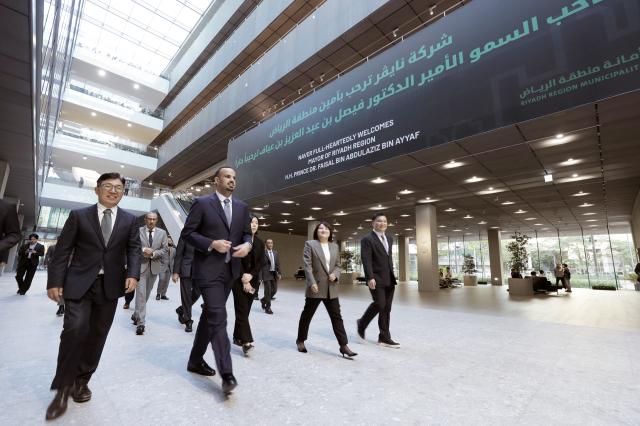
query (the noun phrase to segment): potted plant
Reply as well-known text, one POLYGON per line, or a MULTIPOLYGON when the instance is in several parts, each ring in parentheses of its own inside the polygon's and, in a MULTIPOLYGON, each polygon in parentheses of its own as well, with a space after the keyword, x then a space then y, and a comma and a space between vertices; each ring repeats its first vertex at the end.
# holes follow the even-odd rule
POLYGON ((477 277, 475 274, 477 271, 473 255, 465 254, 463 263, 462 267, 462 271, 464 274, 463 278, 463 282, 464 286, 477 286, 477 277))
POLYGON ((357 272, 354 272, 354 265, 355 261, 353 252, 347 250, 340 252, 341 268, 343 272, 340 277, 339 282, 341 284, 352 284, 357 277, 357 272))
MULTIPOLYGON (((520 232, 515 232, 512 236, 513 241, 512 241, 507 245, 507 249, 510 255, 509 266, 512 273, 516 273, 521 276, 526 266, 528 259, 527 245, 529 238, 527 235, 520 232)), ((510 295, 533 295, 533 280, 529 279, 517 278, 512 277, 508 279, 510 295)))

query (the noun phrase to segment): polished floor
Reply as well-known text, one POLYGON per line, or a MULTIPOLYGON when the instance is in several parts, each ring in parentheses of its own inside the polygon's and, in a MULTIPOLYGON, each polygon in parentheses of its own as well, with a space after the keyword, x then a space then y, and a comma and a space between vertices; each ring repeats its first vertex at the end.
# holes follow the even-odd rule
MULTIPOLYGON (((168 301, 149 300, 146 335, 136 337, 127 312, 119 307, 99 368, 92 381, 93 400, 82 405, 71 402, 66 415, 52 423, 88 425, 222 425, 345 424, 368 425, 409 424, 545 424, 640 424, 640 292, 611 292, 576 289, 573 293, 511 300, 504 287, 454 288, 431 294, 417 294, 416 283, 400 284, 392 313, 392 336, 403 345, 399 351, 376 346, 377 325, 372 323, 364 343, 355 334, 355 322, 370 301, 367 289, 362 286, 342 288, 342 310, 352 349, 360 354, 352 361, 340 358, 327 314, 321 305, 311 326, 306 355, 297 352, 294 343, 299 315, 303 304, 302 281, 282 283, 270 317, 255 305, 250 316, 257 348, 246 359, 235 346, 232 355, 239 387, 229 399, 222 398, 219 377, 207 378, 188 373, 185 367, 193 336, 179 327, 174 311, 179 297, 177 285, 171 284, 168 301)), ((53 375, 62 320, 54 315, 57 307, 45 297, 45 275, 39 272, 29 294, 18 297, 12 276, 0 276, 0 317, 2 344, 0 351, 0 425, 44 424, 44 413, 52 395, 48 389, 53 375)), ((206 360, 214 365, 210 350, 206 360)))

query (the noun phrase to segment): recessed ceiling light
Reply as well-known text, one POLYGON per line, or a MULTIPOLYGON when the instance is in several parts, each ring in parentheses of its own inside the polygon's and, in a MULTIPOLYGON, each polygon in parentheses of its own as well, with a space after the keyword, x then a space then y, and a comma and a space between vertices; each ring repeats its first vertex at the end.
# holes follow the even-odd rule
POLYGON ((371 210, 382 210, 388 208, 384 206, 383 207, 380 203, 379 205, 368 208, 371 210))
POLYGON ((493 226, 489 228, 493 229, 499 229, 499 227, 497 226, 493 226))
POLYGON ((202 189, 198 187, 194 190, 197 192, 200 192, 201 190, 202 189))
POLYGON ((489 187, 488 189, 489 191, 493 191, 495 189, 493 187, 489 187))
POLYGON ((560 139, 564 137, 564 134, 560 133, 558 134, 556 134, 555 137, 556 139, 560 139))
POLYGON ((518 214, 522 214, 528 212, 521 209, 518 210, 513 213, 518 214))
POLYGON ((260 220, 265 220, 266 218, 262 215, 261 215, 257 218, 260 220))
POLYGON ((597 214, 593 212, 588 212, 586 213, 581 214, 587 216, 593 215, 597 214))
POLYGON ((357 228, 358 230, 362 230, 363 228, 360 224, 357 228))
POLYGON ((353 232, 352 235, 357 235, 357 232, 353 232))
POLYGON ((561 162, 562 165, 574 165, 580 163, 580 160, 578 160, 571 158, 569 158, 565 161, 561 162))
POLYGON ((105 77, 106 75, 106 71, 101 69, 98 70, 98 75, 102 77, 105 77))
POLYGON ((307 221, 315 220, 315 218, 310 215, 310 216, 303 218, 303 220, 309 220, 307 221))
POLYGON ((406 189, 401 191, 400 190, 399 194, 404 195, 408 195, 414 193, 414 191, 406 189))
POLYGON ((595 204, 585 202, 585 203, 582 204, 577 207, 590 207, 594 205, 595 204))
POLYGON ((328 190, 324 190, 319 192, 320 195, 331 195, 334 193, 328 190))
POLYGON ((292 213, 284 212, 282 213, 281 214, 281 215, 286 216, 290 216, 291 214, 292 213))
POLYGON ((577 173, 573 173, 575 174, 572 174, 572 178, 577 178, 579 175, 577 173))
POLYGON ((450 208, 443 210, 446 212, 453 212, 457 210, 458 209, 452 208, 450 206, 450 208))
POLYGON ((462 232, 462 230, 460 229, 454 229, 453 232, 462 232))
POLYGON ((552 182, 553 180, 553 175, 551 174, 545 174, 544 177, 544 182, 552 182))
POLYGON ((586 192, 580 191, 577 193, 571 195, 576 197, 580 196, 585 196, 591 194, 586 192))
POLYGON ((343 211, 339 211, 341 212, 334 213, 334 215, 339 216, 344 216, 349 214, 343 211))
POLYGON ((364 220, 367 222, 372 222, 372 219, 368 218, 364 220))
POLYGON ((407 231, 411 231, 414 229, 410 228, 406 228, 403 230, 407 231))
POLYGON ((264 224, 260 224, 260 227, 268 227, 271 225, 267 223, 262 223, 264 224))
POLYGON ((599 225, 591 224, 593 225, 589 225, 589 227, 596 227, 599 225))
POLYGON ((261 211, 264 209, 261 207, 253 207, 253 210, 261 211))
POLYGON ((470 219, 474 217, 470 215, 468 213, 467 215, 462 218, 465 219, 470 219))
POLYGON ((92 117, 96 117, 97 116, 96 112, 93 112, 92 110, 91 115, 92 117))
POLYGON ((437 227, 442 228, 446 228, 446 226, 444 225, 440 225, 437 227))
POLYGON ((282 203, 287 204, 293 204, 296 202, 289 200, 283 200, 282 203))
POLYGON ((599 220, 595 219, 587 219, 586 222, 596 222, 599 220))
POLYGON ((534 223, 534 226, 541 226, 544 224, 538 223, 534 223))
POLYGON ((483 181, 486 179, 484 178, 479 177, 475 176, 472 176, 472 177, 465 180, 466 183, 474 183, 478 182, 483 181))
POLYGON ((322 208, 320 207, 311 207, 311 210, 316 210, 314 211, 322 210, 322 208))
POLYGON ((389 223, 388 226, 391 227, 395 226, 395 224, 393 223, 389 223))
POLYGON ((523 219, 527 221, 536 220, 536 218, 534 217, 530 217, 528 218, 523 219))
POLYGON ((400 217, 410 217, 410 215, 408 214, 401 214, 400 217))
POLYGON ((510 205, 515 204, 515 202, 509 201, 505 201, 500 204, 505 205, 510 205))
POLYGON ((335 226, 339 226, 342 224, 337 221, 332 224, 335 226))
POLYGON ((448 169, 456 168, 464 165, 464 163, 455 161, 456 160, 452 160, 444 165, 443 164, 443 168, 448 169))
POLYGON ((132 127, 132 124, 131 123, 127 123, 127 127, 130 127, 128 128, 132 127))
POLYGON ((137 90, 141 87, 140 86, 138 83, 134 83, 133 86, 134 89, 137 90))
POLYGON ((210 188, 211 186, 211 185, 207 183, 203 186, 206 188, 210 188))
POLYGON ((282 220, 284 221, 279 221, 279 223, 284 224, 288 224, 293 222, 286 220, 282 220))
POLYGON ((376 179, 371 180, 371 183, 376 184, 380 184, 388 182, 389 181, 380 177, 374 178, 376 179))
POLYGON ((484 225, 488 223, 486 221, 482 221, 477 223, 479 224, 477 225, 484 225))
POLYGON ((418 203, 432 203, 437 201, 439 200, 433 199, 430 197, 426 197, 426 198, 419 200, 418 199, 418 203))

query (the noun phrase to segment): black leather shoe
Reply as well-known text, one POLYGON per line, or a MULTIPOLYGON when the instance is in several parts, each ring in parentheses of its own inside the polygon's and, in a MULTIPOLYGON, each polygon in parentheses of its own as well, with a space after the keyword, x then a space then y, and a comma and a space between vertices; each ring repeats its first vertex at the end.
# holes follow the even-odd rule
POLYGON ((162 295, 160 298, 160 299, 165 300, 169 300, 169 299, 166 295, 162 295))
POLYGON ((307 350, 303 342, 296 341, 297 349, 298 351, 303 353, 307 353, 307 350))
POLYGON ((255 300, 259 300, 259 297, 257 293, 255 294, 254 295, 253 299, 255 300))
POLYGON ((361 321, 359 318, 357 321, 357 333, 361 339, 365 339, 365 331, 362 327, 361 329, 361 321))
POLYGON ((193 322, 194 321, 190 320, 185 324, 185 332, 191 332, 193 331, 192 326, 193 322))
POLYGON ((271 300, 275 300, 277 299, 273 296, 272 295, 271 300))
POLYGON ((81 403, 89 401, 92 396, 92 391, 88 388, 87 383, 81 382, 77 382, 73 391, 72 396, 73 400, 77 403, 81 403))
POLYGON ((138 325, 136 329, 136 335, 143 335, 145 330, 145 326, 143 325, 138 325))
POLYGON ((242 350, 244 355, 247 356, 248 356, 249 351, 253 349, 255 347, 250 343, 246 343, 242 345, 242 350))
POLYGON ((65 312, 65 310, 64 305, 60 305, 56 313, 57 316, 63 316, 65 312))
POLYGON ((183 311, 182 306, 179 306, 175 311, 178 316, 178 320, 180 324, 185 324, 185 322, 183 319, 183 311))
POLYGON ((63 415, 66 411, 68 403, 68 399, 69 395, 73 392, 73 387, 71 384, 70 386, 66 386, 61 389, 57 390, 56 394, 47 409, 45 418, 48 420, 52 420, 57 418, 63 415))
POLYGON ((157 294, 156 296, 156 300, 160 300, 161 297, 160 294, 157 294))
POLYGON ((213 376, 216 374, 215 370, 208 365, 204 360, 203 360, 198 363, 193 363, 189 362, 187 365, 187 371, 205 376, 213 376))
POLYGON ((131 319, 133 323, 133 325, 137 325, 138 324, 138 320, 135 315, 135 314, 136 313, 132 314, 131 319))
POLYGON ((398 343, 389 338, 390 339, 380 339, 378 340, 378 344, 382 346, 392 348, 396 348, 396 349, 401 347, 402 346, 398 343))
POLYGON ((340 346, 339 350, 343 357, 347 357, 348 359, 352 359, 353 356, 357 356, 358 354, 350 350, 350 348, 346 345, 342 345, 344 346, 340 346))
POLYGON ((123 309, 129 309, 130 305, 130 303, 129 302, 125 302, 123 306, 123 309))
POLYGON ((222 390, 225 395, 227 395, 231 394, 233 390, 237 387, 238 384, 236 379, 235 378, 232 374, 226 374, 223 376, 222 385, 222 390))
POLYGON ((261 306, 264 311, 266 308, 266 304, 264 300, 262 298, 261 301, 261 306))
POLYGON ((273 313, 273 312, 270 307, 268 307, 265 309, 265 313, 272 315, 273 313))

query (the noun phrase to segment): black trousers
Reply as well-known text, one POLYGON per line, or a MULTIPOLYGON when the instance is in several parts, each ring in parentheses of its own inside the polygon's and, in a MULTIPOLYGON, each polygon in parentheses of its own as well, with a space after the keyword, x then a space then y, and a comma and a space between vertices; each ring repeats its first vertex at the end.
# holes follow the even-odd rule
POLYGON ((125 303, 130 303, 134 300, 135 296, 135 290, 129 293, 125 293, 124 300, 125 298, 125 303))
POLYGON ((230 344, 227 332, 227 318, 226 303, 233 283, 230 265, 226 263, 224 272, 216 281, 210 282, 206 280, 194 280, 195 284, 199 286, 204 303, 203 309, 197 329, 189 359, 191 363, 200 362, 203 358, 209 343, 212 347, 218 370, 220 374, 232 374, 232 365, 230 353, 230 344))
POLYGON ((253 293, 246 293, 243 289, 243 285, 240 279, 234 281, 232 289, 234 300, 235 318, 235 322, 233 336, 234 340, 238 340, 243 343, 251 343, 253 340, 249 320, 249 315, 253 301, 253 293))
POLYGON ((267 278, 263 280, 264 288, 264 295, 261 301, 267 309, 271 307, 271 300, 276 290, 277 281, 276 279, 275 272, 268 272, 267 278))
POLYGON ((346 345, 348 341, 340 311, 340 306, 338 298, 331 299, 327 298, 312 298, 306 297, 305 304, 300 317, 298 331, 297 342, 303 342, 307 340, 310 323, 321 301, 323 302, 329 315, 334 333, 340 346, 346 345))
POLYGON ((79 299, 65 299, 65 312, 63 330, 61 334, 56 373, 50 389, 59 389, 65 386, 72 385, 76 380, 88 382, 97 368, 115 313, 117 305, 117 299, 109 299, 105 297, 102 277, 98 277, 84 296, 79 299))
POLYGON ((29 262, 21 261, 18 265, 15 278, 17 282, 19 291, 22 293, 26 293, 29 289, 32 283, 32 281, 37 269, 37 265, 38 264, 34 265, 29 262))
POLYGON ((374 291, 370 289, 373 301, 366 310, 360 320, 360 325, 364 331, 376 315, 378 315, 379 339, 385 340, 391 338, 389 329, 390 319, 390 315, 395 287, 392 285, 387 287, 383 287, 377 286, 374 291))
POLYGON ((180 291, 181 301, 182 315, 182 319, 185 323, 192 320, 192 307, 200 296, 201 294, 200 289, 194 284, 192 279, 187 277, 180 277, 180 291))

